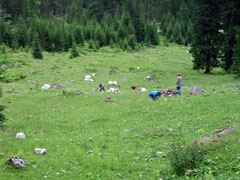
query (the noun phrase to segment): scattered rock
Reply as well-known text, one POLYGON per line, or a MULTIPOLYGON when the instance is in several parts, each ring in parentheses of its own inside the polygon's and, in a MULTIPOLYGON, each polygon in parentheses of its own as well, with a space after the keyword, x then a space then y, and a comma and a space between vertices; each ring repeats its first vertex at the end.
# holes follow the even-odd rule
POLYGON ((13 93, 14 91, 14 89, 10 89, 9 91, 8 89, 8 93, 13 93))
POLYGON ((146 88, 141 87, 137 89, 139 90, 138 91, 142 92, 146 92, 147 91, 146 88))
POLYGON ((85 77, 84 81, 93 82, 94 81, 90 75, 85 75, 85 77))
POLYGON ((18 168, 25 168, 26 166, 26 165, 23 159, 19 159, 21 158, 14 156, 10 158, 6 161, 7 163, 12 165, 18 168))
POLYGON ((178 93, 178 92, 172 89, 167 89, 169 90, 162 90, 158 92, 160 92, 160 96, 168 96, 177 95, 178 93))
POLYGON ((120 87, 120 85, 118 85, 117 81, 108 81, 107 85, 108 83, 108 87, 111 86, 115 86, 120 87))
POLYGON ((125 130, 127 132, 132 131, 137 129, 138 128, 135 127, 125 130))
POLYGON ((98 92, 98 89, 92 88, 91 91, 98 92))
POLYGON ((19 133, 17 133, 16 136, 17 139, 25 139, 25 134, 21 132, 19 133))
POLYGON ((163 152, 158 151, 156 152, 157 156, 159 156, 163 154, 163 152))
POLYGON ((94 153, 94 151, 93 150, 89 150, 87 153, 87 154, 94 153))
POLYGON ((52 87, 56 89, 66 88, 62 85, 56 84, 55 84, 53 84, 52 87))
POLYGON ((0 143, 1 142, 4 140, 0 139, 0 143))
POLYGON ((113 102, 117 100, 113 99, 109 96, 110 97, 108 97, 103 101, 108 102, 113 102))
POLYGON ((118 93, 119 92, 117 88, 108 88, 110 89, 105 92, 115 93, 118 93))
POLYGON ((51 87, 51 85, 49 84, 44 84, 44 86, 42 86, 42 89, 45 90, 49 90, 51 87))
POLYGON ((155 82, 155 83, 159 81, 154 77, 151 75, 147 75, 147 77, 143 80, 148 80, 150 82, 155 82))
POLYGON ((42 154, 46 153, 46 149, 35 148, 35 153, 38 154, 42 155, 42 154))
POLYGON ((226 132, 233 132, 235 130, 234 126, 230 125, 228 126, 224 126, 219 128, 212 133, 216 134, 218 137, 222 137, 226 132))
POLYGON ((71 77, 70 82, 74 82, 76 81, 72 78, 71 77))
POLYGON ((129 71, 136 71, 136 68, 132 67, 131 68, 130 66, 129 71))
POLYGON ((49 75, 53 76, 57 76, 59 74, 57 73, 50 73, 49 75))
POLYGON ((193 87, 190 91, 190 94, 204 94, 206 92, 201 90, 199 90, 201 89, 197 87, 193 87))
POLYGON ((145 135, 148 135, 149 133, 150 132, 146 131, 142 133, 145 135))
POLYGON ((159 131, 163 129, 165 127, 161 126, 159 126, 154 129, 157 131, 159 131))
POLYGON ((128 78, 123 78, 122 80, 124 81, 128 81, 128 78))

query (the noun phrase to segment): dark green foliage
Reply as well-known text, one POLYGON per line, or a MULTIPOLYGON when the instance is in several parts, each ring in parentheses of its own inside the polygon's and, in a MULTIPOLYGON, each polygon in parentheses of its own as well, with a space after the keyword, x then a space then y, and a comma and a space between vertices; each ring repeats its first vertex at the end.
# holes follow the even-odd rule
POLYGON ((81 27, 77 27, 75 31, 75 36, 74 34, 76 42, 76 43, 82 45, 84 45, 84 38, 83 31, 81 27))
MULTIPOLYGON (((70 58, 72 58, 70 59, 78 57, 79 55, 76 45, 75 41, 73 40, 72 45, 71 54, 70 58)), ((72 39, 74 39, 73 37, 72 39)))
POLYGON ((38 34, 36 33, 34 36, 32 44, 33 48, 32 54, 34 58, 38 59, 42 59, 43 58, 42 51, 40 45, 38 34))
POLYGON ((88 45, 89 49, 95 49, 95 45, 93 40, 90 40, 89 43, 89 47, 88 45))
POLYGON ((219 44, 220 36, 219 31, 220 27, 219 16, 219 0, 212 1, 200 0, 196 0, 196 3, 194 11, 193 32, 193 46, 192 51, 194 59, 193 61, 194 65, 194 69, 205 69, 205 73, 210 73, 211 69, 219 65, 218 59, 219 51, 219 44))
POLYGON ((236 28, 236 36, 235 40, 236 42, 235 46, 233 50, 233 63, 231 67, 232 72, 236 74, 238 78, 239 76, 240 78, 240 26, 236 28))
POLYGON ((99 42, 99 46, 101 47, 105 45, 106 43, 105 35, 101 28, 99 26, 96 31, 94 40, 97 42, 99 42))
POLYGON ((129 46, 134 50, 137 44, 137 41, 135 35, 131 35, 129 38, 128 43, 129 46))
POLYGON ((223 1, 222 8, 222 18, 224 34, 224 39, 222 45, 222 66, 224 69, 224 70, 228 72, 230 69, 233 63, 233 49, 235 45, 236 42, 235 37, 236 32, 235 28, 236 26, 240 26, 240 2, 235 0, 229 0, 227 1, 223 1))
MULTIPOLYGON (((6 118, 4 114, 2 114, 2 111, 6 108, 4 106, 0 105, 0 128, 2 126, 4 121, 6 121, 6 118)), ((2 96, 2 91, 0 86, 0 99, 2 96)))
POLYGON ((191 169, 191 170, 198 166, 204 159, 205 152, 202 146, 196 143, 193 144, 188 146, 186 146, 179 144, 174 144, 172 148, 172 151, 169 153, 170 163, 173 170, 177 175, 184 175, 186 171, 187 170, 191 169))

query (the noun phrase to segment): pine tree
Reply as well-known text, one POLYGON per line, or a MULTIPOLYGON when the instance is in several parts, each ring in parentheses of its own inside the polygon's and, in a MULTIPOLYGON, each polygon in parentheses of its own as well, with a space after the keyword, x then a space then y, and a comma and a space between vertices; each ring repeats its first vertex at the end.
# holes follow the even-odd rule
POLYGON ((210 73, 210 72, 212 68, 217 66, 218 64, 219 46, 219 38, 220 36, 218 31, 220 27, 219 18, 219 0, 210 1, 206 0, 196 0, 195 8, 194 10, 193 33, 194 33, 193 44, 192 50, 194 59, 193 61, 194 65, 193 69, 205 69, 205 73, 210 73))
POLYGON ((236 39, 235 37, 236 42, 235 46, 233 50, 234 54, 233 52, 233 63, 231 67, 232 72, 238 76, 236 77, 240 77, 240 27, 239 25, 236 29, 236 39))
MULTIPOLYGON (((5 108, 5 106, 0 105, 0 128, 3 124, 3 123, 6 119, 5 115, 3 114, 2 113, 2 112, 5 108)), ((2 91, 0 86, 0 99, 2 96, 2 91)))
POLYGON ((42 52, 40 46, 39 38, 37 32, 34 36, 32 44, 33 49, 32 54, 34 58, 38 59, 42 59, 43 57, 42 52))

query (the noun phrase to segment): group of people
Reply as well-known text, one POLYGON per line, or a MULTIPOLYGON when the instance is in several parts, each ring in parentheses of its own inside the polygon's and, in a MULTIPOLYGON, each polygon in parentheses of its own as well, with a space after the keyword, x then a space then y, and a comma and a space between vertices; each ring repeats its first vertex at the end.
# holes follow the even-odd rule
MULTIPOLYGON (((183 80, 180 74, 180 73, 175 74, 177 75, 176 86, 177 91, 180 96, 181 94, 181 88, 183 84, 183 80)), ((162 94, 158 91, 153 91, 149 93, 149 97, 154 101, 160 97, 161 95, 162 94)), ((101 82, 98 87, 98 88, 100 92, 103 91, 105 92, 105 89, 103 84, 101 82)), ((136 86, 131 86, 131 89, 134 90, 136 89, 136 86)))
MULTIPOLYGON (((180 74, 180 73, 175 74, 177 75, 176 86, 177 91, 180 96, 181 94, 181 88, 183 84, 183 80, 180 74)), ((149 97, 154 101, 160 97, 161 95, 162 94, 158 91, 153 91, 149 93, 149 97)))

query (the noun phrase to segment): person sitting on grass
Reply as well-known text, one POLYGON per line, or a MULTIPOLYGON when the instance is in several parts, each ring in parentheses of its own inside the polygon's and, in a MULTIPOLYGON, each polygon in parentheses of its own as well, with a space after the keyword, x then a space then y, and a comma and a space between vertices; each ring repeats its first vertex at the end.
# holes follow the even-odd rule
POLYGON ((105 92, 105 89, 103 84, 101 83, 100 83, 98 88, 99 88, 100 93, 102 90, 105 92))
POLYGON ((158 91, 153 91, 149 93, 149 97, 154 101, 160 97, 161 93, 158 91))

